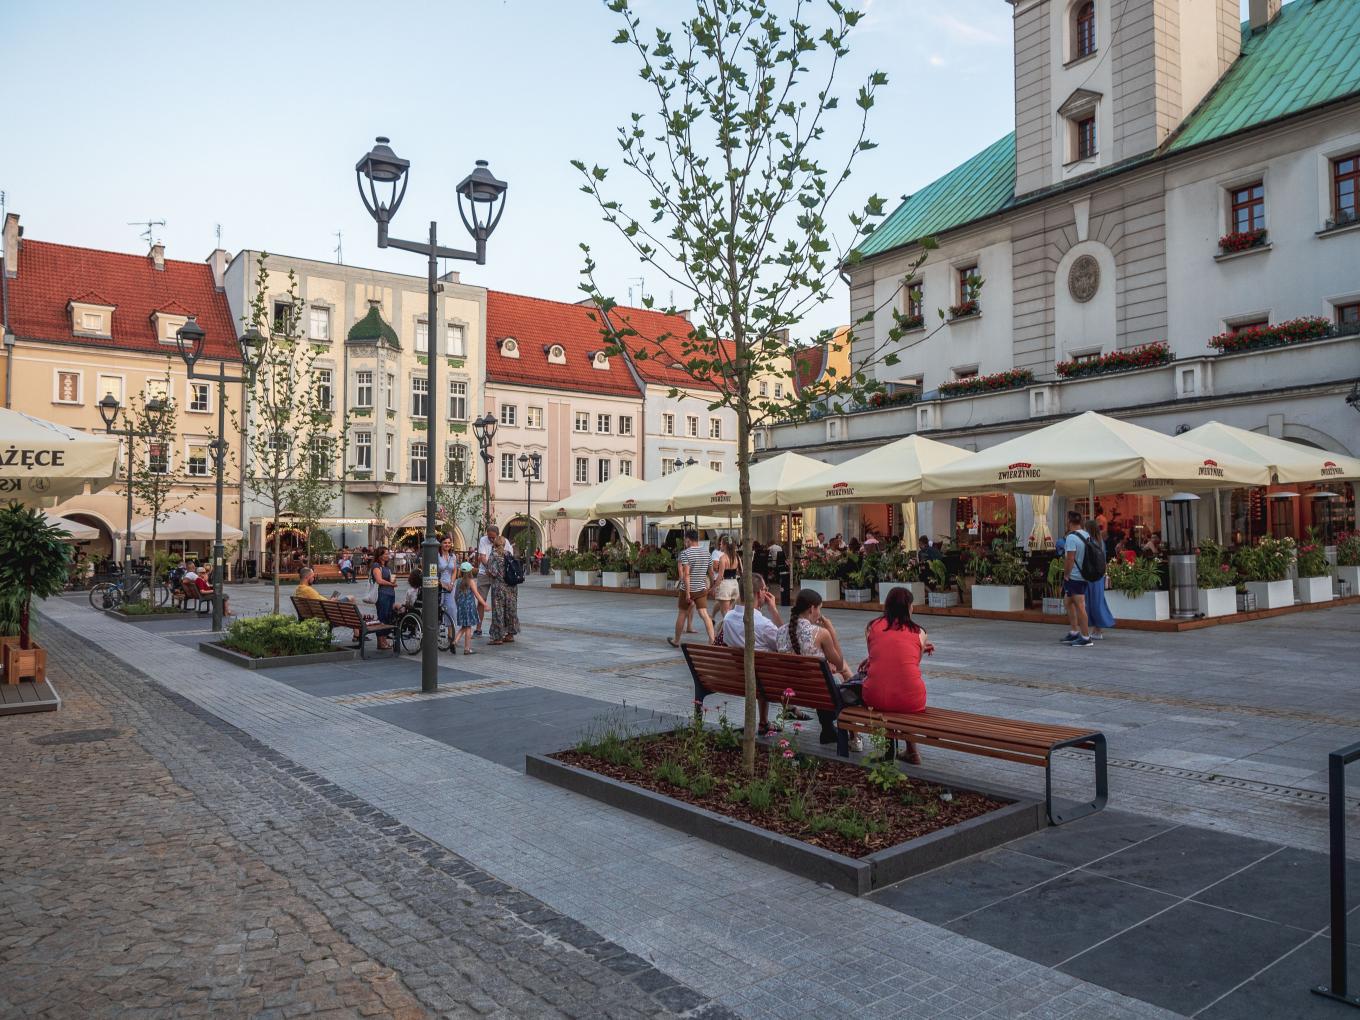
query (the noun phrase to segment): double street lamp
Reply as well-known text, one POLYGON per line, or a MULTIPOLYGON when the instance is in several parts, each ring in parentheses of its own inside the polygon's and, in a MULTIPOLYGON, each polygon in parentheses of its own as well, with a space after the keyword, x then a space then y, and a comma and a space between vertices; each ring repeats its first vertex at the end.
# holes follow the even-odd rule
MULTIPOLYGON (((473 252, 439 246, 436 221, 431 221, 426 242, 409 241, 389 236, 389 226, 407 192, 409 161, 397 157, 390 147, 388 138, 379 136, 373 148, 355 165, 356 181, 363 204, 377 224, 377 243, 380 248, 392 247, 426 256, 428 271, 427 365, 428 419, 427 431, 432 443, 439 434, 437 389, 438 305, 438 258, 442 258, 486 264, 486 242, 500 221, 508 185, 492 176, 484 159, 456 186, 459 216, 476 244, 473 252)), ((422 581, 422 693, 437 692, 439 605, 437 514, 437 471, 426 469, 426 535, 422 545, 423 576, 422 581)), ((427 459, 433 453, 427 446, 427 459)))
POLYGON ((472 427, 479 446, 479 452, 483 467, 484 502, 483 509, 483 532, 485 533, 491 522, 491 504, 489 486, 493 458, 491 447, 498 425, 495 415, 489 411, 482 417, 473 420, 472 427))
POLYGON ((525 543, 525 547, 520 550, 522 555, 527 553, 527 547, 534 539, 532 512, 532 483, 540 479, 542 456, 539 452, 535 451, 531 453, 521 453, 517 460, 520 473, 526 484, 526 533, 530 541, 525 543))
POLYGON ((145 430, 134 429, 129 419, 122 429, 115 429, 114 425, 121 410, 120 401, 111 393, 107 393, 97 405, 107 434, 121 436, 126 442, 127 455, 126 478, 126 527, 123 554, 124 581, 123 600, 131 600, 133 588, 133 576, 131 554, 131 545, 133 541, 133 504, 134 438, 153 438, 162 435, 169 406, 167 401, 154 396, 144 403, 149 428, 145 430))

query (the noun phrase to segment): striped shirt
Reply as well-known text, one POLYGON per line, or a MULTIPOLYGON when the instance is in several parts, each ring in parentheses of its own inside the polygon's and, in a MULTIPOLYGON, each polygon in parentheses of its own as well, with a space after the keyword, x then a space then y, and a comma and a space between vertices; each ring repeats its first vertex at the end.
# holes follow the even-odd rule
POLYGON ((705 590, 709 585, 708 575, 709 563, 709 556, 704 550, 697 546, 692 546, 683 550, 677 558, 677 565, 689 565, 689 579, 687 587, 688 592, 693 593, 705 590))

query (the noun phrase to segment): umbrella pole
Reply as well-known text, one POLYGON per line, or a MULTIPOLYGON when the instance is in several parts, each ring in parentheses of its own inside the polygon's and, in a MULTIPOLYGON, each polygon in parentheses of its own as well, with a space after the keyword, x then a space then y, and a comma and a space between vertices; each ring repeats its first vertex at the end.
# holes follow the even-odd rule
POLYGON ((1095 483, 1093 478, 1088 481, 1088 515, 1090 519, 1096 518, 1095 505, 1095 483))
POLYGON ((1216 541, 1221 547, 1223 543, 1223 536, 1220 497, 1221 497, 1221 490, 1217 488, 1213 490, 1214 502, 1215 526, 1216 541))
POLYGON ((782 593, 783 597, 782 605, 792 605, 792 591, 794 583, 793 543, 792 534, 792 510, 786 514, 786 570, 788 582, 782 593))

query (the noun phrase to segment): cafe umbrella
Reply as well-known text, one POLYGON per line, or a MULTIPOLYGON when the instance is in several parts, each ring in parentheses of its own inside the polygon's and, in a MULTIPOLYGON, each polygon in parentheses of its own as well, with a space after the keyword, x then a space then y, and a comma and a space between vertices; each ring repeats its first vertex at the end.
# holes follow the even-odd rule
POLYGON ((114 479, 120 443, 116 438, 90 434, 9 409, 0 409, 0 502, 18 501, 31 507, 46 507, 83 492, 88 484, 96 490, 114 479))

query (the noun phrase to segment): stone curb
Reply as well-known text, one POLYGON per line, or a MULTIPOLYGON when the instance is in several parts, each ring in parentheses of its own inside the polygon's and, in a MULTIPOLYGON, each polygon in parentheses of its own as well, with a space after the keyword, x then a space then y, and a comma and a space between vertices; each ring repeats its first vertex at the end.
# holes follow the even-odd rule
POLYGON ((198 647, 200 651, 246 669, 257 670, 330 663, 349 662, 359 658, 356 650, 343 650, 299 655, 262 658, 254 658, 224 647, 214 642, 201 642, 198 647))

